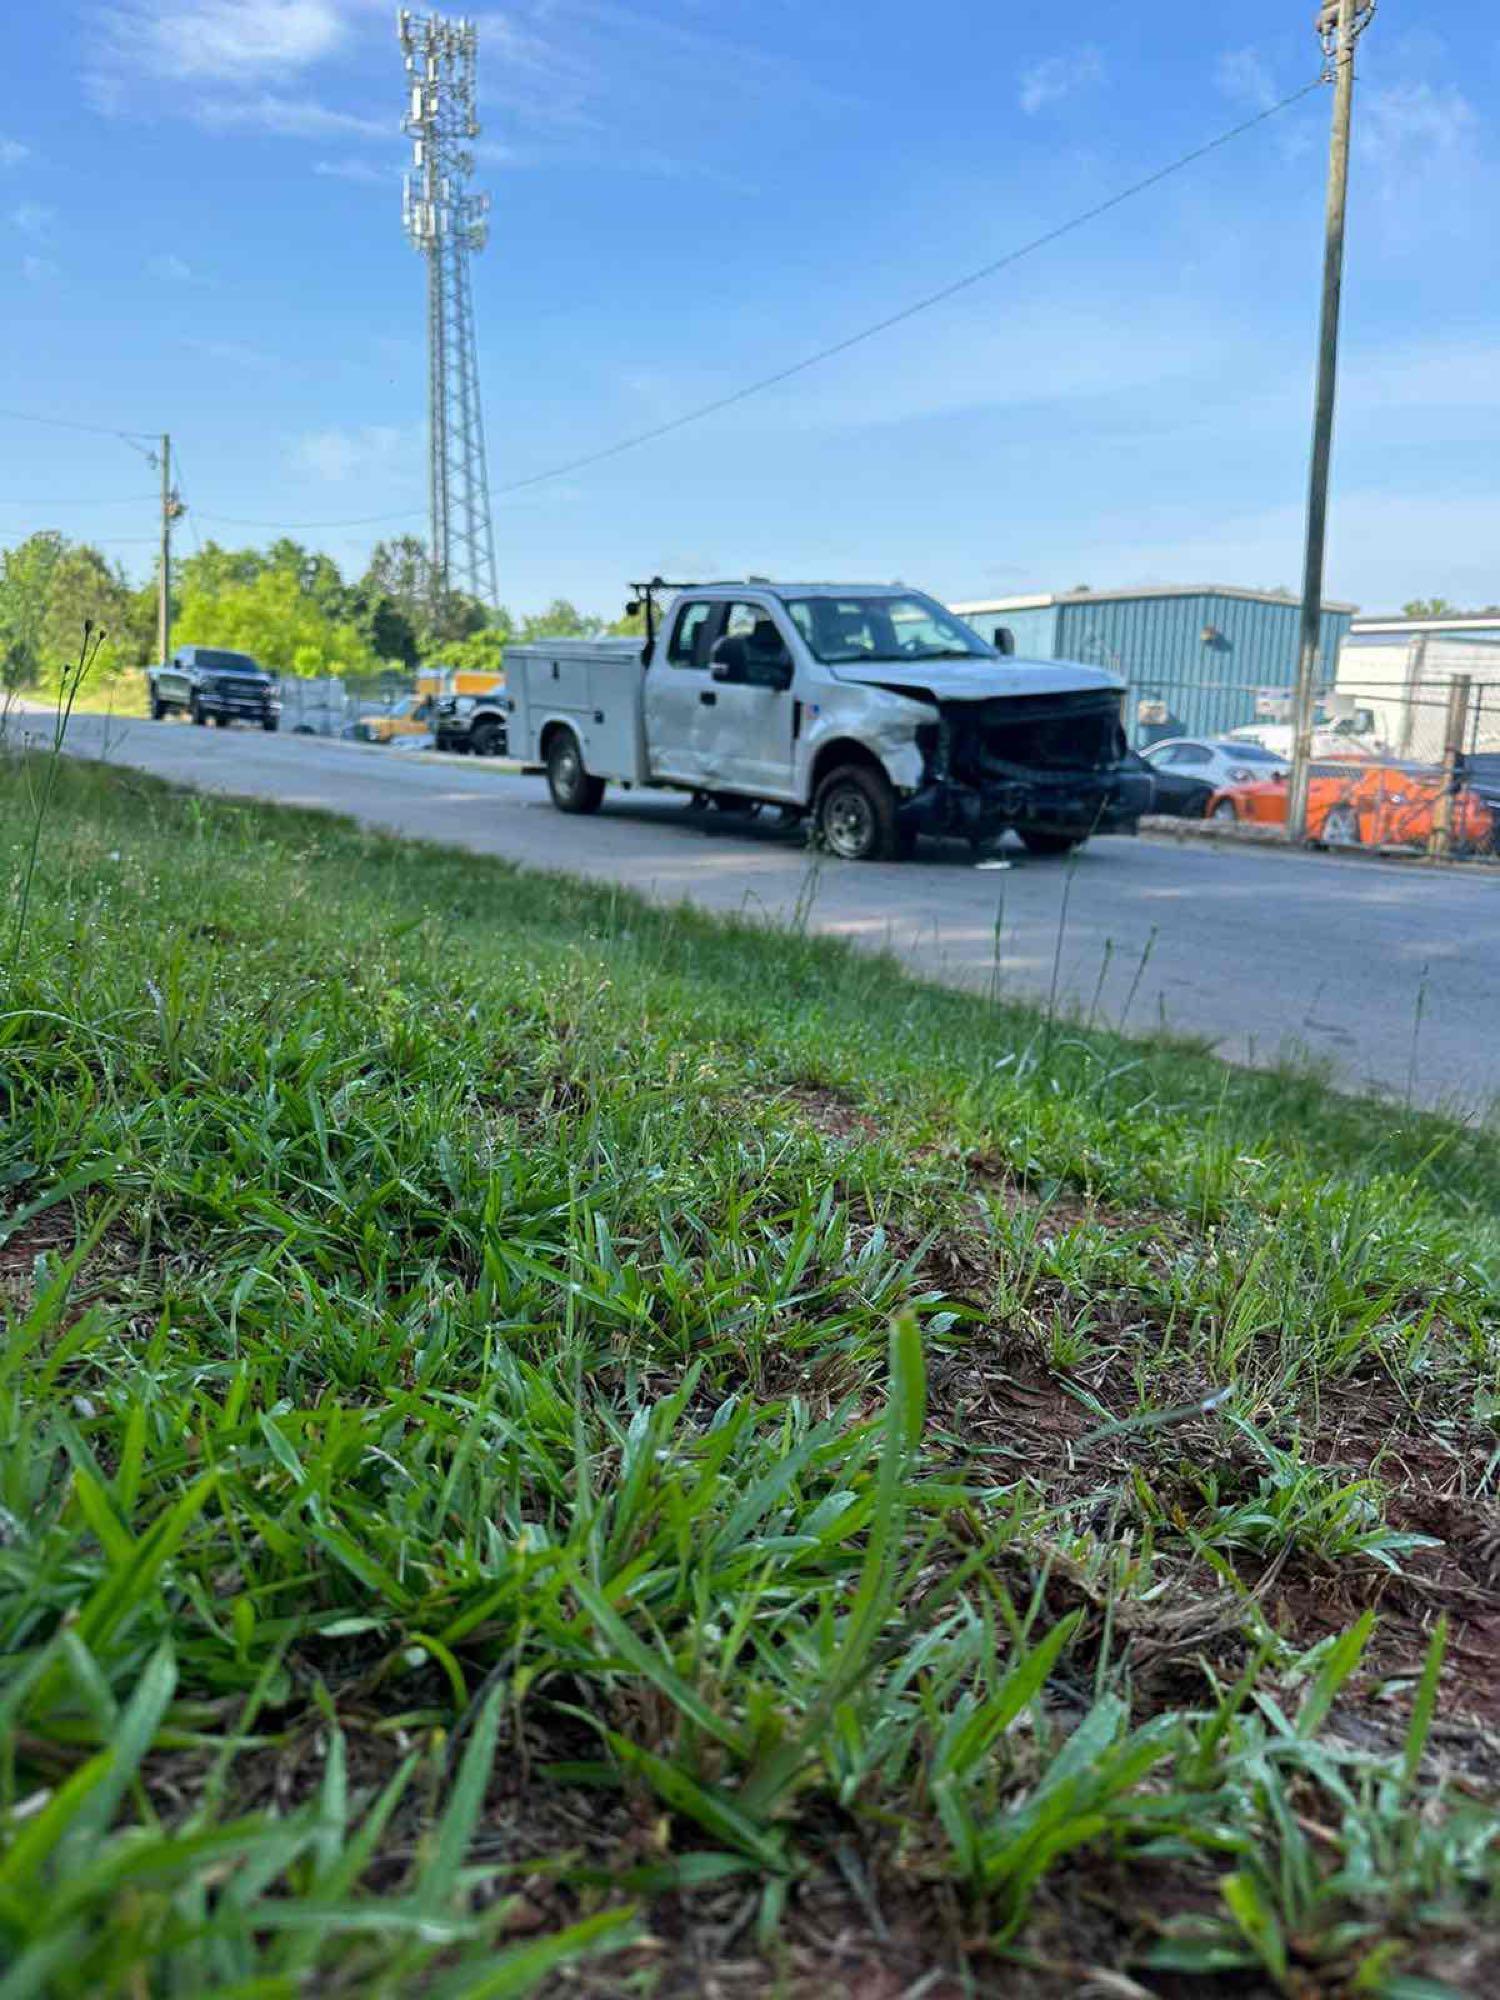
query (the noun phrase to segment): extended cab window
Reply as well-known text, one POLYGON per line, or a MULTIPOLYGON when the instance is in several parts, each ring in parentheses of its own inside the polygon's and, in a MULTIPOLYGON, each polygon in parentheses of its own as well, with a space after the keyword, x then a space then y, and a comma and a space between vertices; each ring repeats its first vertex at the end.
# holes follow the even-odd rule
POLYGON ((759 655, 770 662, 785 659, 787 648, 781 633, 769 611, 762 606, 746 603, 732 603, 728 609, 723 631, 724 637, 742 637, 747 643, 747 650, 752 657, 759 655))
POLYGON ((714 606, 706 602, 695 602, 684 606, 678 615, 668 651, 668 664, 689 668, 705 666, 704 636, 714 606))

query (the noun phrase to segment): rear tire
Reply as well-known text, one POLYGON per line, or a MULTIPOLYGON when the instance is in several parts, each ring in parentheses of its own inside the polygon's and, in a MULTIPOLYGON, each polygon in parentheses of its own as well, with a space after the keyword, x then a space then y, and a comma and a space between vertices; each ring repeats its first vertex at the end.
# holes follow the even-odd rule
POLYGON ((279 718, 273 717, 268 717, 263 719, 261 727, 265 733, 277 733, 279 726, 279 718))
POLYGON ((213 719, 215 727, 222 729, 229 727, 230 717, 222 715, 215 715, 213 719))
POLYGON ((597 811, 603 799, 605 788, 604 781, 588 773, 583 763, 581 749, 571 730, 559 729, 552 738, 547 751, 547 778, 553 803, 560 812, 585 816, 597 811))
POLYGON ((1066 855, 1083 846, 1087 839, 1086 835, 1064 835, 1036 829, 1020 828, 1020 836, 1029 853, 1039 857, 1056 857, 1066 855))
POLYGON ((849 861, 881 861, 899 858, 900 845, 895 794, 884 773, 866 765, 847 765, 834 770, 819 786, 814 807, 814 823, 820 845, 837 858, 849 861))

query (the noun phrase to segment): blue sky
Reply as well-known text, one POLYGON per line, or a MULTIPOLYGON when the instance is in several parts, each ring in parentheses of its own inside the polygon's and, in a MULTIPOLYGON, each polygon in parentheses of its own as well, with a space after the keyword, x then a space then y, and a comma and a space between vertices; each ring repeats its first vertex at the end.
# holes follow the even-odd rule
MULTIPOLYGON (((1039 233, 1311 78, 1319 65, 1308 0, 1204 8, 1200 0, 1074 0, 1066 15, 1045 0, 907 0, 523 0, 479 12, 483 174, 495 214, 474 283, 493 485, 524 479, 795 359, 1039 233)), ((501 598, 524 610, 560 594, 608 611, 641 571, 901 576, 949 596, 1200 579, 1269 587, 1298 583, 1329 101, 1324 90, 1224 151, 1001 276, 740 408, 593 469, 496 500, 501 598)), ((424 529, 422 266, 399 229, 401 60, 387 0, 56 0, 30 16, 29 47, 0 90, 0 403, 91 423, 175 434, 192 537, 264 541, 280 523, 356 568, 376 534, 424 529)), ((1500 331, 1497 327, 1500 28, 1477 0, 1386 0, 1362 45, 1328 590, 1375 609, 1436 592, 1463 602, 1500 600, 1500 331)), ((150 469, 123 443, 0 420, 0 543, 42 524, 98 540, 139 574, 151 561, 150 469)))

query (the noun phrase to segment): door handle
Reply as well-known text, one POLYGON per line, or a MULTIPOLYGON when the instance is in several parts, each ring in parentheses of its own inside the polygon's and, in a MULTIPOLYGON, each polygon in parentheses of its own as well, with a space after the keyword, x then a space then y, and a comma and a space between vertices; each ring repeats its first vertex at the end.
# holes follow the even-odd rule
POLYGON ((699 698, 700 705, 708 706, 716 705, 718 697, 716 692, 712 690, 700 691, 699 698))

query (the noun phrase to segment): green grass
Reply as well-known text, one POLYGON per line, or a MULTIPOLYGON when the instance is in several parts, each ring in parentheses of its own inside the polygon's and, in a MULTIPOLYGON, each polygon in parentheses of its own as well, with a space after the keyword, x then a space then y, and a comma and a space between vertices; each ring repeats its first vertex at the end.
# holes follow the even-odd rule
MULTIPOLYGON (((944 1969, 955 1991, 1244 1994, 1483 1992, 1499 1974, 1492 1660, 1500 1459, 1500 1143, 1494 1133, 1332 1095, 1307 1076, 1236 1073, 1180 1046, 1131 1042, 912 982, 886 962, 288 813, 187 797, 128 773, 61 765, 27 919, 0 996, 0 1995, 438 1995, 896 1992, 944 1969)), ((0 763, 0 882, 19 887, 44 767, 0 763)))

